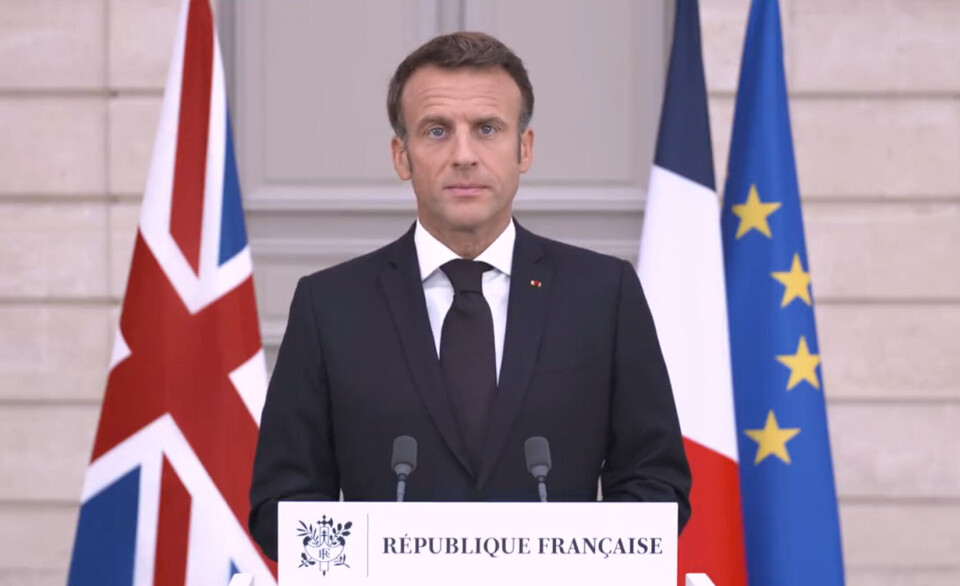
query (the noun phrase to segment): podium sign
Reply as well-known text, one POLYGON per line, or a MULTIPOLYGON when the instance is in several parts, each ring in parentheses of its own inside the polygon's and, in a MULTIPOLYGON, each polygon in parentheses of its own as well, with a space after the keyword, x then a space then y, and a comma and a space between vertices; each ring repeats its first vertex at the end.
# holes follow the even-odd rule
POLYGON ((677 582, 677 505, 669 503, 449 503, 323 502, 281 502, 279 506, 279 586, 418 583, 424 586, 456 583, 460 586, 500 583, 574 583, 586 581, 613 584, 628 583, 655 586, 674 586, 677 582))

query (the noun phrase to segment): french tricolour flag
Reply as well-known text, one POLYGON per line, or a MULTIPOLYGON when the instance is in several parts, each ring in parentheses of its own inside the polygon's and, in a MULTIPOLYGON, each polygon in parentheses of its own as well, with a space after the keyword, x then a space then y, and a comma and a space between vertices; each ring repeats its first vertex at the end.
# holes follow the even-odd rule
POLYGON ((235 572, 255 575, 258 586, 276 583, 274 570, 247 534, 248 492, 260 417, 266 390, 266 371, 255 304, 250 251, 248 247, 228 115, 221 55, 209 0, 184 0, 143 204, 130 273, 93 452, 82 493, 80 514, 68 582, 71 586, 226 585, 235 572))
POLYGON ((747 584, 739 487, 737 448, 718 199, 716 195, 700 36, 697 0, 678 0, 670 62, 654 163, 647 196, 638 270, 654 318, 673 388, 693 480, 691 496, 692 516, 679 542, 679 577, 696 572, 706 572, 717 585, 740 586, 747 584))

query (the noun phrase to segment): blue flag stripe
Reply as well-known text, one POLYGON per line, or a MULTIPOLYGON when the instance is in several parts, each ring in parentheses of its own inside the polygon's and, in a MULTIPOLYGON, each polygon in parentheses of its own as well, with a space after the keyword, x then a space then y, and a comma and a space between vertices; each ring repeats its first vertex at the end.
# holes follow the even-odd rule
POLYGON ((133 579, 140 485, 140 468, 137 467, 90 499, 81 507, 73 553, 67 582, 68 586, 132 586, 133 579))
POLYGON ((695 0, 678 0, 676 12, 676 23, 662 109, 655 156, 655 164, 701 185, 715 192, 715 183, 705 83, 703 69, 698 6, 695 0))
POLYGON ((223 192, 221 216, 221 230, 219 260, 221 266, 244 249, 247 245, 247 236, 244 221, 238 174, 232 138, 232 131, 228 110, 227 114, 223 192))

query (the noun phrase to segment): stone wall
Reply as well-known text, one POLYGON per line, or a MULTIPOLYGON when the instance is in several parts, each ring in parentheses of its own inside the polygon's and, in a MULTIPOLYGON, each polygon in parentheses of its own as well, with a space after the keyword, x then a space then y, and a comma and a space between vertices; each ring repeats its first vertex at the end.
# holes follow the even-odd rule
POLYGON ((108 361, 131 254, 137 216, 165 80, 179 4, 178 0, 0 0, 0 584, 15 586, 64 585, 76 526, 77 505, 96 427, 108 361))

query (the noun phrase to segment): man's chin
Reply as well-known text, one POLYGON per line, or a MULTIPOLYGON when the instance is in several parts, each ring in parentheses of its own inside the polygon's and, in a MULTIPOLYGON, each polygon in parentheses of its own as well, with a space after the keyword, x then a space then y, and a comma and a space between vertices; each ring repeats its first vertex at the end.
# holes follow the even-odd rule
POLYGON ((447 224, 451 230, 459 232, 479 233, 504 228, 509 221, 510 216, 492 215, 488 213, 467 213, 453 215, 447 218, 447 224))
POLYGON ((441 206, 420 207, 420 219, 426 228, 441 232, 453 232, 467 234, 481 234, 491 231, 502 230, 509 222, 511 215, 510 205, 505 209, 501 206, 493 206, 491 200, 475 200, 443 201, 441 206))

